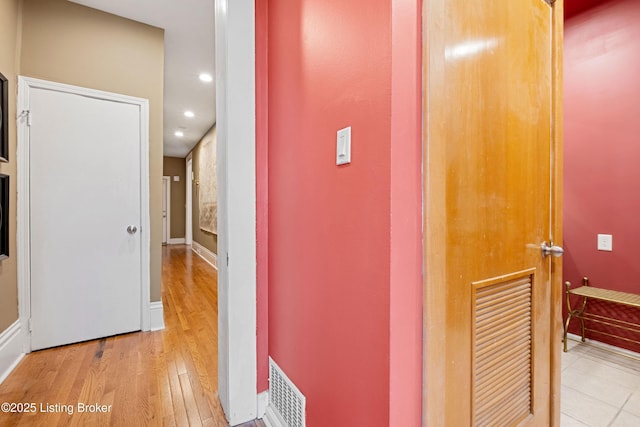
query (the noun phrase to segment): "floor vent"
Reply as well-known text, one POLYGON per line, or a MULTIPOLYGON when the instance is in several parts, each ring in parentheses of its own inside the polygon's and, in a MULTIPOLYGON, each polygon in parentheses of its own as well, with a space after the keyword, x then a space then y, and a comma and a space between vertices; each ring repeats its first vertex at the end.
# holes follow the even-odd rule
POLYGON ((306 398, 273 360, 269 357, 269 370, 270 374, 269 379, 269 408, 278 419, 283 427, 305 427, 305 414, 306 398))

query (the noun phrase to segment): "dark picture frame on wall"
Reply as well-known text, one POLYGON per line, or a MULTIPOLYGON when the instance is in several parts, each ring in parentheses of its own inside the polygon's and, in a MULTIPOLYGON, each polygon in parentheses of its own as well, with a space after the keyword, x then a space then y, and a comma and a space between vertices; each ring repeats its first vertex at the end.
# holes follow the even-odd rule
POLYGON ((5 174, 0 174, 0 261, 9 257, 9 187, 9 176, 5 174))
POLYGON ((0 162, 8 162, 8 142, 9 136, 8 129, 9 131, 8 116, 8 95, 9 91, 7 78, 0 72, 0 162))

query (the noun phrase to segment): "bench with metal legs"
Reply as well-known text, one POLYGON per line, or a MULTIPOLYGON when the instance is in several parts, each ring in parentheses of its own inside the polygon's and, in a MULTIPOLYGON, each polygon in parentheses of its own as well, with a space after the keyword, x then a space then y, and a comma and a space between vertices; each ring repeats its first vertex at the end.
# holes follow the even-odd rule
MULTIPOLYGON (((573 289, 572 290, 570 281, 565 282, 565 288, 568 314, 564 327, 563 341, 564 343, 564 352, 567 352, 567 337, 569 324, 572 318, 576 318, 580 320, 581 326, 581 341, 585 342, 585 319, 589 321, 632 332, 640 335, 640 325, 606 316, 586 312, 588 299, 593 299, 640 308, 640 295, 589 286, 589 281, 587 277, 583 277, 583 286, 573 289), (579 308, 573 309, 570 300, 570 295, 576 295, 583 298, 579 308)), ((640 341, 612 333, 589 329, 592 331, 600 334, 635 343, 640 345, 640 341)))

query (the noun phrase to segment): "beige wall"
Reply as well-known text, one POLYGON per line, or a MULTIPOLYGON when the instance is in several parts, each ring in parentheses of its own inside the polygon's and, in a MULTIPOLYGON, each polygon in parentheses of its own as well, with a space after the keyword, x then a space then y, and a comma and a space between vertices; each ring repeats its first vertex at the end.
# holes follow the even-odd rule
POLYGON ((170 238, 185 238, 185 221, 186 211, 185 207, 186 199, 186 182, 185 178, 186 172, 186 160, 183 158, 169 157, 164 157, 163 164, 163 175, 170 177, 171 198, 170 213, 170 238), (179 177, 179 181, 174 180, 175 175, 179 177))
POLYGON ((5 125, 9 126, 9 163, 0 163, 0 173, 10 175, 9 249, 10 258, 0 261, 0 333, 18 319, 16 244, 16 133, 16 106, 17 76, 19 72, 19 65, 17 60, 19 41, 20 0, 0 0, 0 72, 8 79, 9 87, 8 108, 9 120, 5 125))
MULTIPOLYGON (((202 144, 205 139, 213 139, 215 145, 216 135, 216 129, 215 124, 201 139, 191 152, 192 158, 192 164, 194 175, 194 180, 192 183, 192 206, 192 218, 193 240, 216 254, 217 254, 217 235, 200 229, 199 224, 199 219, 198 186, 196 182, 199 176, 199 167, 200 151, 202 144)), ((212 177, 212 179, 216 179, 216 177, 212 177)))
MULTIPOLYGON (((63 0, 23 0, 23 24, 20 70, 21 75, 150 99, 150 155, 149 160, 150 176, 151 248, 151 301, 161 300, 162 183, 163 153, 163 83, 164 61, 164 34, 163 30, 111 15, 63 0)), ((7 0, 2 0, 3 7, 7 0)))

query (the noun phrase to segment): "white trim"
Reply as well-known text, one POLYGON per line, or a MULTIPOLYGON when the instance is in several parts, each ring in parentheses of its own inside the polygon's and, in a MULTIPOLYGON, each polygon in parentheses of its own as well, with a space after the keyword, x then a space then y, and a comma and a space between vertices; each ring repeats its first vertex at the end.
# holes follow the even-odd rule
POLYGON ((166 240, 162 243, 169 244, 171 237, 171 186, 172 180, 171 176, 162 176, 163 183, 163 187, 165 180, 167 184, 165 188, 166 190, 164 195, 163 193, 163 198, 166 197, 166 204, 167 208, 166 213, 166 240))
POLYGON ((181 245, 185 244, 185 238, 172 238, 168 240, 167 244, 172 245, 181 245))
POLYGON ((150 311, 149 315, 150 319, 150 331, 156 331, 161 330, 165 328, 164 319, 163 309, 163 305, 162 301, 156 301, 150 303, 149 311, 150 311))
POLYGON ((191 245, 193 241, 193 223, 192 219, 193 199, 193 193, 192 189, 193 183, 193 171, 192 152, 186 158, 186 184, 185 194, 186 198, 185 209, 185 244, 191 245))
POLYGON ((255 0, 215 0, 216 108, 218 203, 218 254, 224 262, 218 264, 218 393, 222 407, 231 425, 235 425, 255 419, 257 414, 257 391, 256 242, 256 202, 255 41, 255 0))
POLYGON ((260 419, 264 418, 266 413, 267 408, 269 403, 269 391, 267 390, 260 393, 258 394, 257 399, 257 418, 260 419))
POLYGON ((17 189, 18 193, 17 210, 17 246, 19 319, 23 335, 23 350, 26 354, 31 351, 31 338, 27 326, 31 316, 30 295, 30 222, 30 191, 29 129, 27 122, 27 115, 22 114, 30 109, 29 100, 30 90, 35 88, 73 94, 116 102, 136 105, 140 110, 140 184, 141 216, 140 220, 141 250, 141 330, 146 331, 150 330, 150 235, 149 186, 149 101, 145 99, 70 85, 22 76, 18 76, 17 153, 17 189))
POLYGON ((149 100, 140 98, 131 98, 140 104, 141 112, 141 188, 141 256, 142 278, 142 330, 147 332, 150 328, 150 315, 149 310, 151 301, 150 288, 150 262, 151 240, 150 211, 150 180, 149 157, 149 100))
POLYGON ((218 269, 217 264, 217 255, 205 247, 194 240, 192 243, 192 251, 195 253, 217 270, 218 269))
POLYGON ((281 420, 281 419, 273 409, 270 405, 266 408, 266 412, 263 421, 265 423, 266 427, 287 427, 281 420))
POLYGON ((0 384, 2 383, 24 357, 25 353, 23 352, 22 345, 21 329, 20 320, 18 319, 4 331, 0 333, 0 384))
MULTIPOLYGON (((591 339, 585 338, 585 344, 586 344, 599 349, 611 352, 616 353, 629 357, 640 360, 640 353, 629 350, 608 344, 591 339)), ((568 339, 581 343, 582 337, 578 335, 571 333, 567 334, 568 339)))
POLYGON ((17 168, 17 235, 17 267, 19 319, 21 326, 23 339, 23 352, 27 353, 31 351, 30 334, 28 327, 30 317, 30 252, 29 248, 30 234, 30 199, 27 195, 30 187, 30 173, 29 169, 30 161, 28 144, 30 132, 24 112, 29 110, 29 99, 28 82, 20 75, 18 81, 18 93, 17 124, 17 154, 16 158, 17 168))

